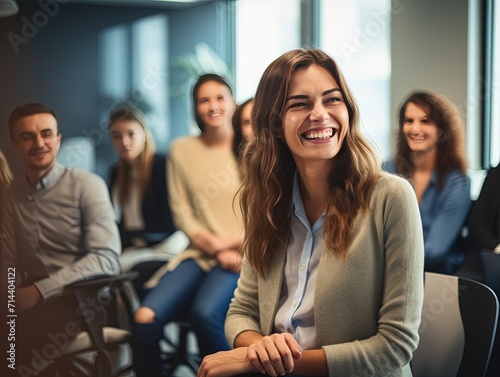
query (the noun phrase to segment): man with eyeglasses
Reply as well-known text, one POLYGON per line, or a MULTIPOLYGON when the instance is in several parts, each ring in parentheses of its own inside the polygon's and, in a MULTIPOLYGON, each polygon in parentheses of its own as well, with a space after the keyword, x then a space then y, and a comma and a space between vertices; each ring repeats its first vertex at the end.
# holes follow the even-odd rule
MULTIPOLYGON (((7 353, 15 360, 18 373, 22 376, 34 375, 48 366, 68 343, 82 328, 84 317, 73 296, 64 293, 64 286, 85 278, 104 274, 115 275, 120 271, 118 256, 121 252, 119 235, 105 182, 96 174, 66 167, 55 160, 62 140, 54 111, 43 103, 28 103, 15 107, 10 115, 8 123, 12 147, 24 166, 25 175, 16 177, 10 186, 4 215, 5 237, 1 245, 3 291, 1 297, 7 296, 7 302, 2 302, 2 310, 7 307, 8 337, 7 353)), ((8 368, 12 373, 13 363, 8 363, 8 368)))

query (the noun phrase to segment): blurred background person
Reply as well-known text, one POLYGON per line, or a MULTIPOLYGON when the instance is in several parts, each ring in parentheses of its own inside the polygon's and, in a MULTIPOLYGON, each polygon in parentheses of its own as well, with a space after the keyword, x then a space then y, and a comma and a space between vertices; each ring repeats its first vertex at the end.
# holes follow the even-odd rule
POLYGON ((13 177, 7 161, 1 150, 0 151, 0 225, 1 223, 1 215, 4 211, 1 211, 3 202, 5 199, 5 195, 7 188, 12 180, 13 177))
POLYGON ((24 166, 24 174, 15 177, 8 189, 4 210, 4 238, 0 255, 5 272, 5 267, 15 270, 16 356, 17 372, 22 376, 39 373, 50 364, 50 360, 59 356, 64 343, 58 344, 50 359, 44 356, 47 344, 53 344, 53 334, 64 333, 71 339, 85 326, 75 294, 64 289, 68 285, 81 280, 104 275, 116 275, 120 273, 119 256, 122 250, 118 231, 106 183, 101 177, 94 173, 65 166, 56 161, 62 138, 54 110, 42 103, 32 102, 16 106, 11 112, 8 122, 11 145, 24 166), (67 331, 67 323, 72 323, 73 329, 71 336, 67 331))
POLYGON ((463 124, 456 107, 444 96, 424 91, 415 91, 404 100, 399 112, 399 127, 397 137, 397 152, 394 160, 385 165, 385 169, 396 173, 406 178, 412 183, 418 200, 424 235, 425 257, 425 270, 433 272, 453 273, 463 261, 463 256, 457 252, 456 244, 469 212, 471 203, 470 194, 470 180, 467 174, 467 163, 465 145, 465 132, 463 124))
POLYGON ((235 111, 232 119, 232 123, 234 131, 233 151, 238 160, 240 159, 240 155, 245 145, 248 140, 253 134, 251 123, 251 115, 253 107, 253 97, 245 101, 238 106, 235 111))
POLYGON ((198 78, 193 88, 192 97, 196 122, 201 132, 200 136, 190 136, 179 138, 172 143, 168 158, 168 188, 174 223, 190 238, 190 245, 186 250, 169 261, 167 265, 156 272, 146 285, 152 289, 146 293, 142 305, 135 314, 134 335, 134 365, 138 376, 160 377, 162 368, 159 342, 162 337, 164 326, 171 321, 180 320, 189 322, 196 336, 201 356, 218 351, 231 349, 224 333, 224 319, 239 276, 241 260, 238 250, 243 240, 243 223, 237 193, 241 183, 240 172, 232 149, 234 133, 232 126, 232 117, 236 106, 230 86, 224 78, 215 74, 204 74, 198 78))
POLYGON ((173 255, 177 254, 186 248, 188 244, 188 239, 182 231, 176 231, 172 218, 170 207, 168 202, 166 164, 166 155, 155 153, 155 147, 153 139, 142 112, 136 108, 130 107, 118 107, 111 112, 108 123, 108 128, 114 148, 121 159, 110 168, 110 188, 113 206, 117 217, 122 243, 124 249, 120 258, 122 269, 126 271, 131 269, 139 272, 139 277, 133 282, 140 298, 144 292, 143 283, 173 255))

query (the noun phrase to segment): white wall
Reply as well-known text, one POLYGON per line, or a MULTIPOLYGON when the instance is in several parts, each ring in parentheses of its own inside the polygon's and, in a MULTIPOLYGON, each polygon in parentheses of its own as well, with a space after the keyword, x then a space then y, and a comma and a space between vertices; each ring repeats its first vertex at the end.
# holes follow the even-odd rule
MULTIPOLYGON (((391 62, 392 66, 391 83, 391 118, 393 134, 396 135, 398 111, 402 101, 412 90, 430 90, 446 96, 457 105, 466 127, 466 136, 471 182, 471 198, 476 199, 484 179, 485 172, 477 168, 480 163, 480 118, 479 87, 482 83, 479 71, 480 60, 479 35, 477 31, 479 14, 474 0, 452 0, 400 0, 400 7, 392 7, 398 11, 393 13, 391 21, 391 62), (469 34, 470 26, 475 30, 469 34)), ((393 153, 395 149, 395 135, 391 145, 393 153)))
POLYGON ((391 119, 395 133, 397 129, 397 114, 402 100, 412 91, 417 89, 434 91, 446 96, 458 106, 466 123, 467 88, 468 50, 468 0, 399 0, 401 4, 400 11, 392 15, 391 34, 392 76, 391 81, 391 119))

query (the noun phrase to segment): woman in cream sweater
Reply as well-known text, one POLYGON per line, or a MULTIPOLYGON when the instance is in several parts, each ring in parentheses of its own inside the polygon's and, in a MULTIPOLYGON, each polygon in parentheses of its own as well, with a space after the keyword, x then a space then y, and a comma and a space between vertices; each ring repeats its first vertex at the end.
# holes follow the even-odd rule
POLYGON ((224 335, 224 322, 227 310, 235 289, 241 265, 241 260, 238 250, 243 240, 243 224, 236 195, 241 183, 241 176, 232 148, 234 135, 231 121, 235 106, 231 88, 221 76, 214 74, 206 74, 199 77, 193 89, 193 101, 195 117, 201 132, 199 136, 182 137, 172 142, 167 163, 169 200, 176 228, 183 231, 190 238, 190 244, 186 250, 169 261, 165 267, 156 272, 146 286, 150 288, 135 315, 134 335, 135 339, 134 364, 138 376, 152 377, 161 375, 160 342, 165 324, 175 320, 189 321, 197 337, 200 355, 231 349, 224 335))

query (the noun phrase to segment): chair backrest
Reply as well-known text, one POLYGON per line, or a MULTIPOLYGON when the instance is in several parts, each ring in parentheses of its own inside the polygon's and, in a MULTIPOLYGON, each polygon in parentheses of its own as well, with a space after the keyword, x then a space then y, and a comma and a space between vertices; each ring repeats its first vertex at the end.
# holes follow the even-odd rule
POLYGON ((42 377, 47 377, 55 375, 71 376, 90 375, 97 377, 109 377, 120 376, 122 372, 129 372, 132 366, 130 360, 122 360, 122 358, 111 358, 110 351, 116 351, 118 345, 131 345, 130 329, 133 319, 133 314, 138 306, 139 302, 131 281, 137 277, 137 272, 128 272, 115 276, 96 276, 81 280, 65 287, 66 291, 74 293, 81 309, 86 325, 84 329, 63 348, 61 353, 51 366, 37 376, 42 377), (88 355, 89 352, 94 352, 95 356, 92 361, 77 356, 88 355), (89 309, 89 302, 93 303, 89 309))
POLYGON ((499 306, 496 294, 487 286, 476 281, 455 276, 425 272, 425 281, 424 302, 422 312, 422 322, 419 330, 420 341, 411 363, 414 377, 463 377, 474 376, 481 377, 485 375, 490 357, 497 325, 499 306))

